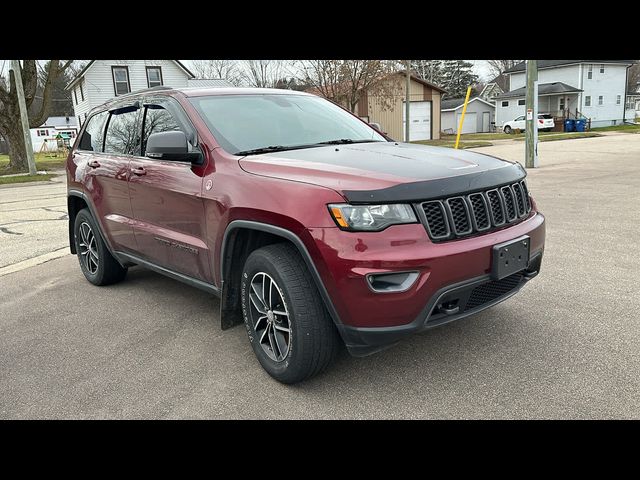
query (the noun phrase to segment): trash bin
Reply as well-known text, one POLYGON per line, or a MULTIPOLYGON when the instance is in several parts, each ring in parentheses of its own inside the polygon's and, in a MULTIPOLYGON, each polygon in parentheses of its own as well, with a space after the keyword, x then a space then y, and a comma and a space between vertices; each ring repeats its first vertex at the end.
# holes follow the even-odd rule
POLYGON ((575 131, 578 132, 585 132, 586 126, 586 119, 577 119, 575 122, 575 131))
POLYGON ((575 120, 573 119, 565 119, 564 125, 565 129, 565 132, 571 132, 575 131, 575 120))

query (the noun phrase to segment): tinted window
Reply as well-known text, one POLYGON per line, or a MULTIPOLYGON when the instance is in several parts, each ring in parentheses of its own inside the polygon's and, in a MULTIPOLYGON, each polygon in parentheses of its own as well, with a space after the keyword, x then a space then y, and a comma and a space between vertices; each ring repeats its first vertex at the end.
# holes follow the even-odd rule
POLYGON ((137 121, 138 113, 138 109, 122 109, 112 113, 109 120, 106 134, 104 151, 107 153, 131 155, 140 155, 140 132, 137 121))
POLYGON ((180 130, 185 131, 172 114, 167 110, 161 106, 157 105, 148 105, 145 109, 144 131, 142 152, 144 152, 146 148, 146 142, 149 135, 160 132, 180 130))
POLYGON ((520 116, 518 117, 513 121, 521 121, 525 119, 525 117, 524 116, 520 116))
POLYGON ((538 117, 540 119, 553 119, 553 116, 548 114, 539 114, 538 117))
POLYGON ((101 152, 102 149, 104 126, 109 114, 106 112, 102 112, 93 116, 89 119, 84 132, 80 140, 78 149, 83 150, 101 152))
POLYGON ((508 107, 509 105, 509 101, 502 101, 501 104, 502 107, 508 107))
POLYGON ((519 100, 518 101, 518 105, 520 106, 525 105, 526 101, 523 99, 519 100))
POLYGON ((366 124, 329 101, 315 96, 288 94, 266 94, 264 95, 226 95, 202 97, 194 97, 190 99, 205 120, 209 128, 223 148, 231 153, 270 146, 290 146, 314 144, 333 140, 346 139, 357 141, 385 141, 387 140, 366 124))

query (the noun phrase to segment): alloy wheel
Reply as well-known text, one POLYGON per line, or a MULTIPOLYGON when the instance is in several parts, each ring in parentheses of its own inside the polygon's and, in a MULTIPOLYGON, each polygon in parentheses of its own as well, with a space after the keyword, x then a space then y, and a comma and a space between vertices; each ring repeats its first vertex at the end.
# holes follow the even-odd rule
POLYGON ((287 356, 291 342, 291 326, 289 318, 289 314, 280 289, 272 277, 263 272, 257 272, 251 280, 250 303, 250 311, 252 324, 260 345, 269 358, 277 362, 283 361, 287 356))
POLYGON ((79 227, 79 231, 81 239, 78 245, 82 261, 87 270, 93 275, 98 271, 99 258, 95 236, 90 225, 86 222, 82 222, 79 227))

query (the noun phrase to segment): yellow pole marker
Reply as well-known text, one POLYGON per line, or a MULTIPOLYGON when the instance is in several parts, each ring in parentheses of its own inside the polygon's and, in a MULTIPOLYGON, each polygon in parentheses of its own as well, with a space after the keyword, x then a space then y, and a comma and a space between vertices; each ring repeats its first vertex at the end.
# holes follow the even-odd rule
POLYGON ((465 115, 471 91, 471 86, 469 86, 467 90, 466 96, 459 126, 455 145, 455 149, 458 149, 459 141, 461 133, 465 115))

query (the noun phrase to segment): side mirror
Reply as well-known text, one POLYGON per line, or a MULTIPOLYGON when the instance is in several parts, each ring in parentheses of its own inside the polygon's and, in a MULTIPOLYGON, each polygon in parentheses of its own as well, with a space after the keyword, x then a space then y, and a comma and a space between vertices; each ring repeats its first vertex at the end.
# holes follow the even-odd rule
POLYGON ((381 126, 377 123, 373 122, 371 122, 368 124, 380 132, 382 132, 381 126))
POLYGON ((201 151, 190 152, 186 136, 183 131, 166 131, 164 132, 159 132, 149 135, 146 145, 145 154, 149 158, 161 160, 190 162, 196 164, 202 164, 204 159, 201 151))

